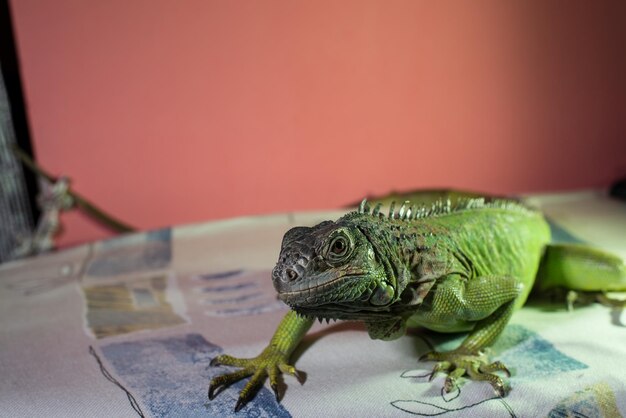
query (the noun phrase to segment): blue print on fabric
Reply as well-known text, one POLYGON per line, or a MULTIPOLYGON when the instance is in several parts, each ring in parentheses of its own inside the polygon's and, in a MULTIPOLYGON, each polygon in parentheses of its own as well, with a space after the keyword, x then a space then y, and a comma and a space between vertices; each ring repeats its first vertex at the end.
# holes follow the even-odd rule
POLYGON ((243 270, 231 270, 233 271, 228 271, 215 273, 205 274, 194 276, 201 280, 211 281, 215 280, 226 279, 230 277, 241 275, 243 272, 243 270))
POLYGON ((89 276, 104 277, 143 271, 156 270, 166 268, 172 260, 172 247, 171 243, 172 235, 171 229, 167 228, 140 234, 136 234, 104 241, 98 249, 94 258, 87 266, 86 273, 89 276))
POLYGON ((600 417, 604 416, 601 406, 598 404, 597 400, 592 400, 586 399, 570 404, 557 405, 548 415, 548 418, 578 417, 600 417))
POLYGON ((494 347, 494 351, 498 352, 503 351, 497 358, 505 364, 516 369, 515 378, 520 380, 529 379, 535 379, 542 376, 554 376, 558 374, 588 368, 588 365, 568 356, 557 349, 551 343, 532 331, 520 325, 509 325, 494 347))
POLYGON ((166 338, 108 344, 101 348, 103 355, 113 367, 126 389, 132 393, 155 417, 218 417, 241 416, 268 417, 290 417, 289 412, 275 400, 273 393, 265 387, 261 388, 257 396, 235 416, 234 409, 240 391, 248 380, 243 380, 222 391, 214 400, 209 401, 207 397, 208 383, 212 377, 224 373, 225 367, 209 367, 210 360, 221 352, 221 348, 207 341, 199 333, 166 338))
POLYGON ((600 382, 574 393, 564 399, 552 409, 548 415, 548 418, 577 417, 620 417, 619 409, 615 401, 622 396, 624 391, 615 393, 613 389, 607 382, 600 382))
MULTIPOLYGON (((518 324, 510 324, 505 329, 492 348, 492 359, 501 361, 510 368, 514 370, 514 380, 535 379, 542 376, 555 376, 562 373, 589 368, 588 365, 568 356, 555 348, 553 344, 546 340, 536 333, 518 324)), ((446 339, 445 335, 440 334, 431 336, 438 350, 443 351, 449 351, 459 346, 464 336, 459 337, 452 340, 446 339)))
POLYGON ((221 272, 215 272, 193 276, 195 289, 202 293, 203 297, 200 303, 206 307, 205 315, 215 317, 248 316, 289 309, 285 304, 277 300, 275 290, 271 287, 263 286, 262 282, 269 282, 271 275, 269 271, 230 270, 221 272))
POLYGON ((247 282, 243 283, 238 283, 226 285, 219 286, 207 287, 202 290, 205 292, 212 292, 210 293, 219 292, 227 292, 240 290, 254 288, 258 287, 258 284, 254 282, 247 282))

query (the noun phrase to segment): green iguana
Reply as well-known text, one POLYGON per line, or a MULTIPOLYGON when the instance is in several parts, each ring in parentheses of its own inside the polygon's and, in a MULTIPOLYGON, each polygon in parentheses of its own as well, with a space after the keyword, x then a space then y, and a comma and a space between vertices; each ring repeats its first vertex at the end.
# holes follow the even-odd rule
POLYGON ((239 409, 253 397, 268 375, 272 389, 277 394, 277 379, 280 372, 298 376, 289 358, 316 319, 363 320, 372 339, 391 340, 403 336, 407 327, 421 326, 438 332, 469 332, 458 348, 449 352, 430 352, 419 359, 436 362, 432 376, 439 371, 447 373, 444 390, 451 391, 464 374, 473 380, 489 382, 500 396, 506 395, 509 386, 496 372, 510 373, 501 362, 489 362, 483 350, 492 344, 501 333, 515 310, 524 305, 538 274, 549 278, 543 285, 582 290, 615 291, 626 290, 626 267, 620 258, 594 249, 577 245, 550 245, 550 228, 540 212, 508 200, 463 199, 455 203, 441 201, 431 207, 409 207, 406 203, 396 212, 392 203, 387 216, 380 212, 380 204, 373 208, 364 200, 358 209, 334 221, 323 222, 313 227, 295 227, 284 235, 278 262, 272 272, 272 279, 279 298, 291 307, 263 352, 257 358, 241 359, 219 354, 210 364, 237 366, 240 370, 212 378, 207 395, 213 399, 217 391, 241 379, 252 376, 241 392, 235 410, 239 409))

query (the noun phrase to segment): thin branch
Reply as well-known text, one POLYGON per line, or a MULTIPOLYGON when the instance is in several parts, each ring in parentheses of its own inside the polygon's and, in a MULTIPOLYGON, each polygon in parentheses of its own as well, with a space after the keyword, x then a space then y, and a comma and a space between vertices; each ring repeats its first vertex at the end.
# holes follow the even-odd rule
MULTIPOLYGON (((73 191, 70 186, 67 193, 73 200, 77 208, 81 210, 98 222, 109 229, 117 233, 123 233, 136 231, 137 229, 113 217, 102 210, 81 195, 73 191)), ((54 183, 59 179, 47 172, 30 158, 24 151, 20 149, 17 145, 13 144, 12 148, 14 153, 24 165, 38 175, 44 178, 51 183, 54 183)))

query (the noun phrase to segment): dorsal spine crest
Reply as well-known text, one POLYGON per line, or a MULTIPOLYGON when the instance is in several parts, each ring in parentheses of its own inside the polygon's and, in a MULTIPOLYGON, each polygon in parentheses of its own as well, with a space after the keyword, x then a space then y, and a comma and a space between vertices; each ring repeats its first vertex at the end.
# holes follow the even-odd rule
POLYGON ((372 211, 370 205, 367 199, 363 199, 355 213, 360 214, 368 214, 374 217, 401 220, 412 220, 443 215, 470 210, 486 208, 495 208, 528 212, 532 210, 518 202, 511 200, 495 200, 488 202, 482 198, 461 198, 453 205, 451 199, 439 200, 428 206, 423 204, 418 206, 414 205, 408 200, 404 201, 396 212, 396 201, 391 201, 387 215, 381 212, 382 203, 377 203, 372 211))

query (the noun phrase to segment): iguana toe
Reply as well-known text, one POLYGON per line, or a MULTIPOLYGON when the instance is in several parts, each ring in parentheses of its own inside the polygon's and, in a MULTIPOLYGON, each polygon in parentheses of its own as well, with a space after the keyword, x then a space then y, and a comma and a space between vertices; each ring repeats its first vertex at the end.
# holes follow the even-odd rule
POLYGON ((238 411, 245 406, 247 402, 251 400, 259 390, 263 384, 264 380, 269 377, 270 385, 276 397, 279 402, 278 377, 281 372, 293 375, 300 381, 300 376, 294 366, 287 364, 286 355, 270 346, 265 349, 260 355, 254 358, 246 358, 242 359, 226 355, 220 355, 214 358, 210 363, 211 366, 225 365, 239 367, 242 369, 233 372, 220 375, 215 377, 210 381, 208 391, 208 397, 211 401, 220 391, 234 383, 245 378, 250 377, 250 379, 241 391, 234 411, 238 411))
POLYGON ((433 379, 437 373, 441 372, 448 373, 444 385, 444 391, 448 393, 459 387, 457 381, 462 377, 465 376, 472 380, 479 381, 488 381, 499 396, 506 396, 509 390, 508 384, 499 376, 494 372, 502 372, 510 377, 510 372, 502 362, 498 361, 490 363, 484 353, 472 354, 457 352, 454 351, 445 353, 433 352, 423 355, 419 361, 435 361, 437 362, 433 369, 429 380, 433 379))
POLYGON ((252 372, 245 369, 235 371, 235 372, 217 376, 210 381, 208 391, 208 399, 213 400, 218 393, 223 389, 232 384, 246 377, 250 376, 252 372))

